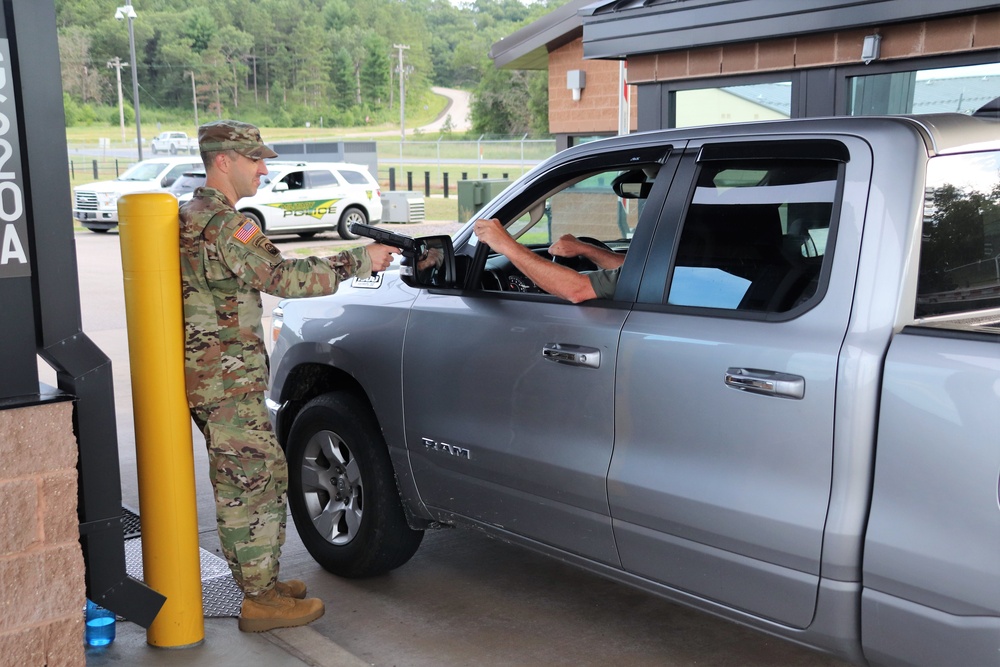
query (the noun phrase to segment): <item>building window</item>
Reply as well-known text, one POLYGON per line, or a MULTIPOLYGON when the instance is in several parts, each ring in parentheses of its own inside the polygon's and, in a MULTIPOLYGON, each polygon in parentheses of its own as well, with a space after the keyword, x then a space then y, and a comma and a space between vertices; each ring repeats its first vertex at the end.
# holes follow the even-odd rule
POLYGON ((686 90, 678 90, 675 94, 676 128, 685 127, 789 118, 791 114, 792 98, 792 81, 773 82, 686 90))
POLYGON ((1000 64, 992 63, 976 65, 918 70, 848 77, 848 115, 919 114, 951 112, 970 114, 998 96, 1000 89, 1000 64))

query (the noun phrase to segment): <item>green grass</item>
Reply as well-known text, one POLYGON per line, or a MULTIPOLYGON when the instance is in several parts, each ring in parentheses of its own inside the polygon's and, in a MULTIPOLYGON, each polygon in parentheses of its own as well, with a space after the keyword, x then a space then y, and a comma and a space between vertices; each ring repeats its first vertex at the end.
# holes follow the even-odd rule
MULTIPOLYGON (((394 131, 399 129, 398 121, 383 124, 358 127, 303 127, 283 128, 261 127, 264 141, 304 140, 311 141, 394 131)), ((66 128, 67 143, 71 145, 92 144, 97 145, 102 138, 110 139, 112 145, 120 147, 122 143, 120 124, 101 123, 90 125, 66 128)), ((407 110, 406 127, 418 127, 432 122, 447 106, 447 98, 429 92, 426 97, 426 104, 419 104, 407 110)), ((197 135, 197 127, 192 116, 190 123, 162 123, 158 128, 155 122, 142 122, 142 136, 147 142, 163 131, 182 131, 193 137, 197 135)), ((134 145, 136 138, 135 126, 125 126, 125 145, 134 145)), ((199 123, 211 122, 217 118, 207 115, 199 115, 199 123)), ((239 118, 239 113, 233 113, 230 117, 239 118)))
POLYGON ((465 222, 458 220, 458 203, 457 196, 453 196, 448 199, 437 197, 425 198, 425 219, 435 221, 448 221, 465 222))

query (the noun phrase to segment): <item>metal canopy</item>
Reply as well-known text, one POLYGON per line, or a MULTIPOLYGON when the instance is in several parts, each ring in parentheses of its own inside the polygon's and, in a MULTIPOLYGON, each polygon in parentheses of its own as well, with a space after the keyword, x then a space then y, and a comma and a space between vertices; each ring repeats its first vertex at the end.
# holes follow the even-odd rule
POLYGON ((1000 7, 995 0, 859 0, 812 0, 808 2, 793 2, 789 0, 614 0, 593 3, 578 10, 583 26, 584 59, 621 59, 627 56, 774 38, 930 19, 940 16, 973 12, 1000 7))

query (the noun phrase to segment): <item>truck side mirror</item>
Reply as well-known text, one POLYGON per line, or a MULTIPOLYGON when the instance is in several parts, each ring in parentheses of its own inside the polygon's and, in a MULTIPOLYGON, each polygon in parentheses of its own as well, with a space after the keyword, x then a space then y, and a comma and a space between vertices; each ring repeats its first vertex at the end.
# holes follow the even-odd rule
POLYGON ((455 286, 456 278, 454 249, 451 237, 446 235, 423 237, 416 240, 420 243, 420 252, 413 257, 404 256, 401 263, 400 276, 403 282, 413 288, 451 288, 455 286))

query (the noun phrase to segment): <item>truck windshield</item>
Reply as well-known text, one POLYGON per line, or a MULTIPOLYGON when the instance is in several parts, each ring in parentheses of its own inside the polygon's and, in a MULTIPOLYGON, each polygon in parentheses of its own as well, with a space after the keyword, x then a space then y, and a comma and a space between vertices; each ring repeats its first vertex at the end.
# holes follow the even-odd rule
POLYGON ((1000 307, 1000 151, 934 157, 929 163, 925 196, 915 317, 922 317, 975 311, 1000 307))

